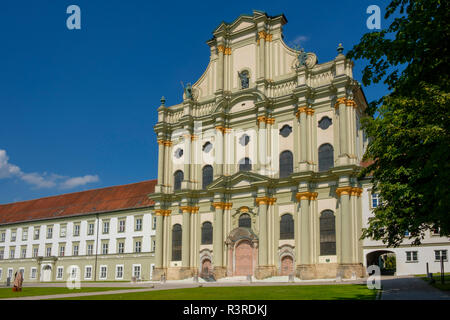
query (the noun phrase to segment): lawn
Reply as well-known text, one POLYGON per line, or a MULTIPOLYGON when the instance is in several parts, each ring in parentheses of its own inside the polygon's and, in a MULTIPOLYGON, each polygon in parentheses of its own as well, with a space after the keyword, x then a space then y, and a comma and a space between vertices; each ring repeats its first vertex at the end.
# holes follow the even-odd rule
MULTIPOLYGON (((441 290, 448 291, 450 291, 450 276, 449 274, 445 274, 444 277, 444 284, 441 283, 441 278, 440 274, 433 274, 433 279, 436 281, 432 284, 430 283, 432 286, 441 290)), ((428 282, 428 278, 424 277, 422 277, 422 279, 428 282)))
POLYGON ((11 287, 7 288, 0 288, 0 299, 5 298, 23 297, 30 296, 50 295, 59 294, 66 294, 75 293, 90 292, 109 291, 113 290, 138 289, 137 287, 130 288, 120 287, 86 287, 79 289, 75 289, 71 290, 65 287, 23 287, 21 292, 13 292, 11 287))
POLYGON ((377 290, 369 290, 366 285, 348 285, 310 285, 268 286, 249 286, 227 287, 202 287, 183 289, 162 290, 136 293, 118 294, 92 296, 69 298, 67 299, 86 300, 373 300, 376 298, 377 290))

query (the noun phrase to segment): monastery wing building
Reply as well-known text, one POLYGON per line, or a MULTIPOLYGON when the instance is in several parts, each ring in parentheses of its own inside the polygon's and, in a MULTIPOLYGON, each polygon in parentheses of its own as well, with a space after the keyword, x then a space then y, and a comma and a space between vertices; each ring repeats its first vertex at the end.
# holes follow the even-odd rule
POLYGON ((204 73, 197 82, 185 85, 182 103, 168 107, 162 97, 155 130, 159 147, 157 180, 4 205, 0 205, 0 282, 22 270, 26 281, 61 281, 76 274, 81 280, 184 279, 198 275, 206 279, 253 276, 257 279, 293 275, 301 279, 356 278, 366 276, 366 265, 377 264, 387 271, 396 256, 396 274, 424 274, 428 262, 431 273, 439 271, 439 260, 443 256, 446 270, 450 267, 448 261, 449 239, 440 237, 438 232, 427 235, 420 247, 412 247, 406 235, 404 244, 394 250, 377 241, 360 239, 361 232, 379 201, 377 195, 371 193, 370 179, 357 179, 363 165, 361 161, 368 141, 360 125, 367 103, 360 84, 353 79, 353 63, 344 56, 342 44, 338 46, 336 59, 320 64, 315 53, 289 48, 283 40, 283 27, 287 22, 285 15, 271 16, 255 10, 252 15, 242 15, 231 23, 222 22, 213 32, 213 38, 207 41, 210 51, 210 61, 204 73))

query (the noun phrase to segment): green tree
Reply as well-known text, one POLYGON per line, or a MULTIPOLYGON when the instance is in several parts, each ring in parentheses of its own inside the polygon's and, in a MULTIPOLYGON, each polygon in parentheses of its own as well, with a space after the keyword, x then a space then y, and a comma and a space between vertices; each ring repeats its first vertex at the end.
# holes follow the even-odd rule
POLYGON ((367 86, 373 83, 382 82, 387 85, 389 93, 377 100, 370 103, 368 110, 370 117, 363 119, 363 125, 370 139, 364 158, 374 162, 361 172, 361 176, 371 176, 375 192, 379 193, 383 201, 374 211, 374 216, 369 219, 369 226, 363 230, 362 237, 371 237, 377 240, 381 240, 389 246, 397 246, 403 241, 406 230, 414 243, 419 245, 428 229, 439 227, 442 236, 450 236, 449 184, 450 180, 450 140, 449 51, 449 29, 450 13, 448 1, 428 0, 394 0, 386 8, 385 19, 391 18, 392 22, 387 29, 363 35, 359 43, 350 50, 346 57, 357 59, 367 59, 367 64, 363 70, 363 84, 367 86))

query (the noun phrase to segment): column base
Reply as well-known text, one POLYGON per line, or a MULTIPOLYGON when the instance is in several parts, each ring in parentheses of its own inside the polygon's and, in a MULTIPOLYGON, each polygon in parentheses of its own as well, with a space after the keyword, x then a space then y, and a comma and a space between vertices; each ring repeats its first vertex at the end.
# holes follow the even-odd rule
POLYGON ((312 264, 303 264, 301 265, 297 265, 295 272, 297 278, 301 279, 302 280, 309 280, 313 279, 320 278, 322 274, 317 274, 317 272, 316 265, 312 264))
POLYGON ((337 275, 342 277, 344 279, 361 278, 365 277, 366 273, 366 271, 364 267, 361 263, 356 263, 352 264, 339 264, 337 271, 337 275))
POLYGON ((255 273, 255 276, 257 280, 263 279, 274 276, 278 273, 277 272, 276 266, 272 265, 267 265, 265 266, 257 266, 255 273))
POLYGON ((213 272, 215 280, 222 278, 225 278, 227 275, 227 271, 226 267, 222 266, 216 266, 213 268, 213 272))
POLYGON ((196 270, 195 268, 187 267, 170 267, 168 268, 167 269, 167 279, 170 280, 180 280, 193 277, 196 270))
POLYGON ((153 271, 152 276, 152 280, 155 281, 160 281, 162 276, 165 275, 167 279, 167 268, 162 268, 162 267, 160 268, 155 268, 153 271))
POLYGON ((326 263, 322 263, 320 264, 297 265, 295 275, 299 278, 303 280, 320 279, 335 279, 339 277, 343 279, 362 278, 365 276, 365 270, 362 264, 348 264, 326 263))

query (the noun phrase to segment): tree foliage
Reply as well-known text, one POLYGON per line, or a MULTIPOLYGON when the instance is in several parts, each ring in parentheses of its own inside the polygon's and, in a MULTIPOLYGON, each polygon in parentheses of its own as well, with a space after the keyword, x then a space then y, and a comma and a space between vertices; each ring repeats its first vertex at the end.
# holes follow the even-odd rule
POLYGON ((420 244, 427 230, 438 227, 442 236, 450 236, 449 184, 450 180, 450 137, 449 52, 449 5, 447 1, 429 0, 393 0, 386 9, 385 19, 395 17, 388 28, 380 31, 365 34, 346 56, 350 58, 367 59, 367 65, 363 70, 363 84, 367 86, 381 81, 387 85, 390 94, 370 103, 368 110, 370 117, 363 119, 363 125, 369 138, 369 143, 364 160, 372 159, 373 163, 361 172, 362 176, 369 175, 372 179, 374 192, 378 192, 383 202, 374 211, 374 216, 369 219, 369 226, 363 230, 363 237, 370 237, 382 241, 390 246, 398 246, 404 239, 404 235, 407 230, 414 244, 420 244))

